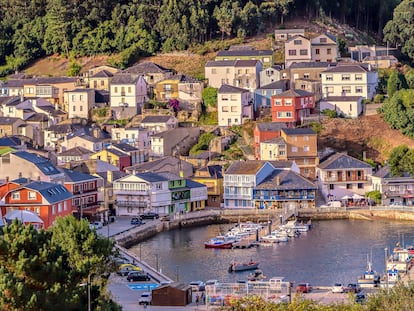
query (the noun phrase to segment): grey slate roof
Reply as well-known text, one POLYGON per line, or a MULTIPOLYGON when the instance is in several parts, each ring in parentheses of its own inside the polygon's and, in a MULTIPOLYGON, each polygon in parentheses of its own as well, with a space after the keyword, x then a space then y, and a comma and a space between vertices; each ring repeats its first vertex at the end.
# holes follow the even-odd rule
POLYGON ((284 170, 276 169, 273 173, 266 178, 263 182, 256 186, 256 189, 283 190, 316 190, 317 186, 313 183, 300 175, 290 170, 284 170), (280 185, 277 185, 277 181, 278 177, 280 181, 280 185))
POLYGON ((255 67, 258 62, 261 62, 258 60, 237 60, 235 64, 235 67, 255 67))
POLYGON ((226 175, 230 174, 243 175, 253 175, 255 174, 262 168, 265 163, 265 161, 251 160, 249 160, 245 161, 233 161, 225 172, 226 175))
POLYGON ((121 73, 123 74, 118 74, 114 75, 111 81, 111 85, 114 84, 131 84, 135 83, 138 79, 140 77, 134 77, 130 74, 121 73))
POLYGON ((49 120, 47 116, 48 115, 46 115, 42 113, 35 113, 26 119, 25 121, 30 122, 44 122, 49 120))
POLYGON ((72 197, 72 195, 63 185, 46 182, 38 181, 34 181, 29 184, 22 187, 23 188, 25 188, 37 191, 51 204, 59 202, 68 199, 72 197))
POLYGON ((201 81, 196 79, 196 78, 191 77, 183 74, 178 74, 171 76, 166 79, 167 80, 177 80, 182 83, 201 83, 201 81))
POLYGON ((34 154, 24 151, 18 151, 12 154, 16 156, 34 164, 43 174, 47 175, 51 175, 60 174, 60 173, 56 168, 49 160, 42 157, 36 154, 34 154))
POLYGON ((281 137, 277 137, 267 140, 263 141, 263 143, 279 144, 285 143, 284 139, 281 137))
POLYGON ((324 73, 365 73, 369 71, 365 64, 357 64, 351 63, 353 64, 345 64, 329 68, 326 70, 322 72, 324 73))
POLYGON ((330 96, 323 99, 322 100, 322 101, 327 102, 346 101, 353 101, 351 102, 357 101, 363 97, 360 96, 330 96))
POLYGON ((283 79, 265 85, 260 87, 259 89, 281 89, 285 90, 286 89, 289 82, 289 80, 287 79, 283 79))
POLYGON ((353 169, 357 168, 359 169, 372 168, 370 165, 364 162, 343 153, 336 153, 325 160, 319 164, 318 168, 327 170, 334 169, 353 169))
POLYGON ((274 95, 274 96, 279 97, 296 97, 307 96, 311 96, 314 94, 305 90, 299 89, 292 90, 294 89, 290 89, 282 93, 274 95))
POLYGON ((217 55, 218 56, 222 57, 223 56, 229 56, 233 57, 240 56, 252 56, 250 57, 259 56, 271 56, 273 55, 273 51, 271 50, 249 50, 242 49, 238 50, 227 50, 219 51, 217 55))
POLYGON ((279 122, 266 122, 264 123, 256 123, 256 125, 261 132, 278 132, 283 128, 285 127, 285 123, 279 122))
POLYGON ((19 118, 9 117, 0 117, 0 125, 9 125, 13 124, 18 121, 23 121, 19 118))
POLYGON ((384 166, 380 168, 373 174, 373 177, 376 177, 390 179, 394 179, 399 180, 403 178, 404 179, 413 179, 414 177, 414 176, 408 173, 409 172, 404 172, 399 176, 391 176, 391 173, 388 166, 384 166))
POLYGON ((41 84, 45 85, 46 84, 51 84, 72 83, 76 83, 76 78, 68 77, 38 77, 40 78, 20 79, 11 79, 7 81, 7 86, 12 87, 22 87, 27 84, 39 85, 41 84))
POLYGON ((337 63, 327 62, 295 62, 297 63, 293 63, 290 67, 290 69, 297 68, 324 68, 333 67, 337 65, 337 63))
POLYGON ((152 62, 142 62, 125 69, 123 72, 128 73, 138 74, 142 75, 154 73, 161 73, 172 72, 172 70, 170 69, 165 68, 159 65, 152 62))
POLYGON ((312 135, 317 134, 310 128, 284 128, 281 130, 287 134, 285 135, 312 135))
POLYGON ((173 118, 172 116, 158 115, 151 115, 153 116, 148 116, 144 117, 141 121, 141 125, 143 123, 162 123, 166 122, 172 118, 173 118))
POLYGON ((113 154, 119 157, 128 157, 128 154, 125 153, 116 149, 109 148, 105 150, 108 150, 106 151, 113 154))
POLYGON ((165 177, 160 174, 158 174, 150 172, 146 172, 142 173, 138 173, 134 175, 146 181, 151 182, 155 182, 168 181, 169 179, 165 177))
POLYGON ((93 154, 93 152, 85 148, 78 146, 75 147, 67 150, 66 150, 58 154, 58 156, 80 156, 93 154))
POLYGON ((114 148, 116 148, 122 151, 127 153, 128 152, 140 150, 138 148, 134 147, 129 144, 125 143, 113 143, 112 146, 114 148))
POLYGON ((102 70, 98 72, 91 77, 94 78, 107 78, 115 76, 110 71, 104 70, 102 70))
POLYGON ((292 167, 293 163, 293 161, 291 161, 285 160, 287 161, 266 161, 269 162, 274 168, 279 169, 290 169, 292 167))
POLYGON ((64 168, 59 168, 60 171, 65 174, 65 182, 78 182, 94 180, 98 178, 98 177, 88 174, 76 171, 71 170, 64 168))
POLYGON ((242 88, 241 88, 225 84, 224 84, 219 88, 218 93, 233 93, 238 94, 248 92, 250 91, 242 88))
POLYGON ((10 106, 15 106, 19 104, 21 99, 19 96, 0 96, 0 103, 1 105, 10 106))
POLYGON ((186 179, 186 186, 190 188, 197 188, 208 187, 204 184, 202 184, 198 182, 188 179, 186 179))
POLYGON ((205 66, 206 67, 227 67, 234 66, 236 62, 236 60, 220 60, 216 61, 208 61, 205 66))

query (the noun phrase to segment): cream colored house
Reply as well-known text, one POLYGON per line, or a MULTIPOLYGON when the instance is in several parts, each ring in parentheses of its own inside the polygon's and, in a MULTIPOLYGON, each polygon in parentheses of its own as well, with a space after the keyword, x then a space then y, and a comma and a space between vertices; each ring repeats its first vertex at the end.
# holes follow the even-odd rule
POLYGON ((363 97, 359 96, 332 96, 324 98, 320 101, 320 110, 322 111, 326 109, 333 110, 337 111, 338 114, 342 114, 346 117, 352 118, 356 118, 360 116, 363 111, 363 107, 362 103, 363 97))
POLYGON ((336 37, 330 34, 326 33, 311 39, 311 43, 312 61, 319 62, 326 62, 331 63, 336 61, 338 57, 338 49, 336 37))
POLYGON ((219 126, 226 126, 241 125, 245 119, 252 119, 253 113, 252 94, 247 90, 242 88, 236 87, 229 85, 222 85, 218 91, 218 100, 217 104, 218 114, 218 122, 219 126))
POLYGON ((286 41, 291 38, 298 35, 304 36, 305 35, 305 31, 302 27, 301 29, 276 29, 275 32, 275 40, 278 41, 286 41))
POLYGON ((106 70, 102 70, 89 77, 89 84, 88 82, 89 87, 94 89, 101 90, 109 91, 110 89, 110 82, 112 78, 115 74, 111 72, 106 70))
POLYGON ((272 139, 264 141, 260 143, 260 159, 263 160, 278 160, 282 158, 284 159, 287 158, 286 154, 286 143, 282 137, 277 137, 272 139))
POLYGON ((373 98, 376 92, 376 88, 378 83, 378 75, 377 71, 373 69, 371 65, 361 64, 347 64, 345 65, 338 65, 338 66, 329 68, 321 73, 322 83, 322 89, 323 97, 340 96, 361 96, 366 99, 370 99, 373 98))
POLYGON ((260 61, 256 60, 221 60, 217 61, 208 61, 205 67, 205 76, 208 81, 208 85, 215 88, 219 88, 223 85, 229 85, 248 90, 252 92, 256 89, 260 87, 260 73, 263 67, 260 61))
POLYGON ((68 135, 70 136, 66 136, 64 140, 61 144, 62 150, 63 151, 77 147, 82 147, 88 150, 95 152, 97 152, 103 149, 104 143, 101 139, 96 138, 92 136, 86 135, 78 135, 74 136, 68 135))
POLYGON ((65 92, 64 95, 64 100, 65 110, 68 111, 68 119, 77 118, 89 119, 90 115, 90 112, 93 107, 95 103, 95 89, 79 89, 81 88, 65 92))
POLYGON ((310 62, 312 59, 311 40, 301 35, 297 35, 289 39, 285 42, 285 48, 284 46, 285 54, 285 64, 286 68, 290 67, 292 63, 299 62, 310 62))
POLYGON ((114 111, 117 118, 130 118, 135 115, 141 110, 143 103, 148 100, 147 91, 147 84, 143 76, 134 77, 130 74, 116 74, 112 79, 110 89, 110 101, 111 109, 114 111))
POLYGON ((177 156, 182 154, 186 154, 197 141, 200 135, 200 128, 196 127, 191 128, 177 128, 165 131, 151 136, 151 148, 150 157, 157 158, 167 156, 177 156))

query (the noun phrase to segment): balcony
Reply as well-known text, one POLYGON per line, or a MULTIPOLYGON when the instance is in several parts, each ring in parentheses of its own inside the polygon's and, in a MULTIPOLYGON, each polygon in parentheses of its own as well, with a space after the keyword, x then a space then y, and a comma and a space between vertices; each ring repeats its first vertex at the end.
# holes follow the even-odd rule
POLYGON ((251 194, 233 194, 225 193, 224 196, 225 199, 251 199, 251 194))
POLYGON ((144 201, 116 201, 116 205, 119 207, 124 207, 141 208, 147 208, 148 204, 148 202, 144 201))
POLYGON ((336 177, 322 177, 322 181, 324 182, 328 182, 332 183, 337 182, 339 183, 340 182, 344 183, 349 182, 364 182, 368 181, 368 178, 366 176, 352 177, 338 177, 334 176, 336 177))
POLYGON ((308 194, 306 195, 278 195, 274 196, 258 195, 254 195, 253 199, 259 201, 280 201, 299 200, 313 200, 315 199, 315 195, 313 194, 308 194))

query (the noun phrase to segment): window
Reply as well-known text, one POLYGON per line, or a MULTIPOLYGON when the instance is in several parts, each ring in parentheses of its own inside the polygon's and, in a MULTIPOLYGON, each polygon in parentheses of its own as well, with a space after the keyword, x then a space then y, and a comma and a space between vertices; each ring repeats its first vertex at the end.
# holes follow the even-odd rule
POLYGON ((326 75, 326 81, 333 81, 333 75, 326 75))
POLYGON ((294 40, 294 45, 301 45, 302 44, 302 40, 294 40))
POLYGON ((233 93, 230 97, 231 101, 236 101, 237 99, 237 95, 233 95, 233 93))
POLYGON ((357 81, 361 81, 362 79, 362 74, 355 74, 355 80, 357 81))
POLYGON ((58 203, 58 213, 61 213, 62 211, 62 203, 60 203, 62 202, 58 203))
POLYGON ((308 50, 304 49, 300 49, 300 55, 308 55, 308 50))
POLYGON ((294 153, 298 152, 298 148, 296 146, 292 146, 291 151, 294 153))
POLYGON ((303 139, 305 141, 309 141, 309 136, 304 136, 303 139))
POLYGON ((228 95, 222 95, 221 98, 222 101, 226 101, 230 99, 229 98, 228 95))
POLYGON ((81 102, 83 99, 83 95, 80 95, 79 98, 81 102))
POLYGON ((355 93, 362 93, 363 91, 363 87, 361 86, 356 86, 355 89, 355 93))
POLYGON ((284 102, 285 106, 292 106, 292 100, 290 99, 285 100, 285 104, 284 102))
POLYGON ((100 82, 101 86, 104 86, 104 80, 101 80, 100 82))
POLYGON ((19 200, 20 198, 20 192, 13 192, 12 195, 12 200, 19 200))
POLYGON ((305 79, 309 79, 310 78, 310 74, 308 73, 304 73, 303 78, 305 79))
POLYGON ((320 49, 316 49, 315 52, 316 55, 319 55, 320 53, 320 49))
POLYGON ((118 87, 115 87, 114 90, 115 93, 118 93, 118 87))
POLYGON ((358 183, 357 185, 358 189, 362 189, 363 188, 363 184, 362 183, 358 183))
POLYGON ((327 53, 329 56, 332 52, 332 49, 330 48, 327 49, 327 53))
POLYGON ((309 146, 304 146, 303 149, 304 152, 309 152, 310 149, 309 146))
POLYGON ((237 112, 238 111, 238 107, 236 106, 231 106, 231 112, 237 112))
POLYGON ((350 74, 342 74, 342 81, 349 81, 350 79, 350 74))
POLYGON ((53 216, 56 212, 56 208, 55 205, 52 205, 52 214, 53 216))
POLYGON ((334 190, 334 184, 329 184, 329 188, 330 190, 334 190))
POLYGON ((129 85, 128 89, 128 93, 131 93, 131 87, 129 85))
POLYGON ((282 105, 282 101, 280 99, 276 99, 275 101, 274 99, 274 106, 281 106, 282 105))
POLYGON ((289 50, 288 53, 289 56, 296 56, 296 50, 289 50))
POLYGON ((215 68, 212 68, 211 71, 212 74, 216 74, 217 73, 215 68))
POLYGON ((73 112, 77 111, 76 110, 76 106, 73 106, 73 112))
POLYGON ((30 191, 28 193, 28 200, 35 200, 36 198, 36 192, 30 191))
POLYGON ((263 62, 267 63, 270 62, 270 58, 266 57, 264 59, 263 57, 263 62))
POLYGON ((351 93, 351 87, 349 86, 344 86, 343 85, 342 90, 343 95, 345 93, 346 94, 347 93, 351 93))
POLYGON ((82 104, 79 108, 80 111, 83 111, 83 107, 82 104))
POLYGON ((229 112, 229 107, 227 106, 223 106, 222 108, 222 112, 229 112))
POLYGON ((75 95, 72 95, 72 101, 75 101, 75 95))
POLYGON ((346 189, 352 189, 352 184, 346 184, 346 189))
POLYGON ((327 38, 322 38, 324 37, 320 38, 320 43, 326 43, 327 42, 327 38))

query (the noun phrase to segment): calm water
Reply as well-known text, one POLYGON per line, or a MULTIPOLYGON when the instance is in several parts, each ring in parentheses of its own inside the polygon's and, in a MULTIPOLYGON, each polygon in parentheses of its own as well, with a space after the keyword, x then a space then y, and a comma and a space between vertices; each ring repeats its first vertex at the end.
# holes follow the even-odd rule
POLYGON ((246 279, 249 272, 229 273, 227 269, 231 260, 246 261, 252 259, 260 261, 260 268, 268 278, 275 276, 285 276, 289 281, 302 282, 308 282, 312 284, 329 286, 336 282, 350 283, 356 281, 366 268, 367 256, 372 256, 373 268, 380 272, 384 272, 385 253, 384 248, 392 249, 399 240, 401 244, 410 245, 414 244, 414 223, 390 221, 371 221, 335 220, 333 221, 314 221, 312 229, 298 238, 292 239, 287 243, 279 244, 269 247, 262 247, 247 249, 205 249, 203 243, 214 236, 229 229, 233 225, 213 225, 205 227, 178 230, 161 233, 151 239, 131 248, 131 251, 139 256, 154 267, 158 266, 164 273, 173 279, 185 282, 197 280, 217 279, 222 282, 231 282, 242 279, 246 279))

